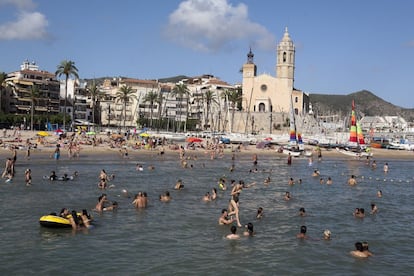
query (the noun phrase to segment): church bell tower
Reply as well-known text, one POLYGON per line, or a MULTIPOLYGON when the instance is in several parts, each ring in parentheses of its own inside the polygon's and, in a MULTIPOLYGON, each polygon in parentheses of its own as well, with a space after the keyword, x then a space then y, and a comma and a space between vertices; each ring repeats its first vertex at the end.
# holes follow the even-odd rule
POLYGON ((295 61, 295 47, 289 35, 287 27, 286 26, 284 35, 277 47, 277 54, 276 77, 279 79, 284 79, 289 80, 288 82, 293 86, 294 77, 295 61))

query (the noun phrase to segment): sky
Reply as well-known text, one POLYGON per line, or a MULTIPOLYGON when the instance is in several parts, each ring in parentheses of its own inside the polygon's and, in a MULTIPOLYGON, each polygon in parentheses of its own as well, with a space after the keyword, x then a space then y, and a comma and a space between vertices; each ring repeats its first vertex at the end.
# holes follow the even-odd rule
POLYGON ((240 69, 246 61, 249 48, 253 51, 258 74, 269 74, 275 77, 276 48, 284 33, 286 26, 296 47, 295 88, 308 93, 345 95, 365 89, 391 103, 401 107, 414 108, 413 86, 414 44, 414 1, 398 0, 352 0, 342 1, 320 0, 244 0, 240 1, 232 0, 87 0, 56 1, 44 0, 0 0, 0 72, 18 71, 23 60, 35 61, 40 69, 54 73, 59 63, 64 60, 74 61, 81 78, 89 79, 94 77, 119 76, 141 79, 156 79, 182 75, 191 77, 206 74, 211 74, 231 84, 242 83, 240 69))

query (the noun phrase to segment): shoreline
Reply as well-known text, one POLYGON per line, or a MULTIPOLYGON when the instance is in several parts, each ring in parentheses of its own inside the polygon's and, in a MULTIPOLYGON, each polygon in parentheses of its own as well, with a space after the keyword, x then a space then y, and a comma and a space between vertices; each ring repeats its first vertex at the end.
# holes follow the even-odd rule
MULTIPOLYGON (((20 131, 20 141, 14 141, 14 137, 0 138, 3 142, 0 147, 0 156, 9 156, 11 153, 10 146, 19 146, 18 155, 26 154, 25 144, 28 139, 33 144, 37 144, 37 148, 31 150, 31 157, 39 158, 42 156, 49 158, 58 143, 62 144, 61 151, 61 156, 63 160, 70 160, 67 156, 67 150, 64 143, 58 139, 58 136, 53 134, 43 138, 47 144, 41 144, 35 131, 20 131)), ((81 144, 80 159, 85 154, 91 158, 98 156, 103 156, 118 155, 120 158, 120 151, 123 147, 111 147, 107 134, 95 134, 96 139, 102 139, 103 143, 96 146, 85 144, 81 144)), ((370 159, 414 159, 414 151, 370 148, 373 155, 370 159)), ((276 149, 264 149, 256 148, 256 145, 249 145, 247 146, 242 146, 240 151, 235 153, 238 155, 250 155, 254 154, 263 155, 273 155, 278 158, 287 158, 287 154, 278 153, 276 149)), ((127 145, 128 154, 129 158, 141 156, 159 155, 160 150, 160 145, 153 150, 147 149, 134 149, 127 145)), ((363 160, 364 158, 358 159, 342 154, 334 149, 330 149, 322 148, 322 158, 327 157, 336 159, 353 160, 363 160)), ((187 154, 209 155, 209 150, 198 148, 194 150, 190 149, 186 149, 187 154)), ((169 144, 163 147, 165 155, 171 156, 174 155, 179 156, 179 149, 170 149, 169 144)), ((235 144, 232 145, 225 145, 224 154, 225 156, 233 153, 236 146, 235 144)), ((316 146, 305 145, 306 149, 315 152, 316 146)), ((84 137, 80 140, 86 142, 90 137, 84 137)), ((185 142, 177 142, 176 145, 185 145, 185 142)), ((316 153, 312 157, 316 159, 316 153)), ((299 157, 301 159, 308 157, 299 157)))

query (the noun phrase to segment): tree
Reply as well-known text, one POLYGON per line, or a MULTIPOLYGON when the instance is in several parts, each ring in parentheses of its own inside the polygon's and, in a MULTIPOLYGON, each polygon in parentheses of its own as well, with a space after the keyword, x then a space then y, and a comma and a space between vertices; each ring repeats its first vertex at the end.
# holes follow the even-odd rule
POLYGON ((155 91, 151 90, 145 96, 143 100, 145 102, 149 102, 150 104, 150 127, 152 127, 153 123, 153 111, 154 103, 157 102, 158 96, 158 95, 155 91))
POLYGON ((34 106, 36 100, 39 98, 40 94, 39 89, 37 85, 32 85, 30 90, 31 108, 31 117, 30 130, 34 130, 33 129, 34 113, 35 105, 34 106))
POLYGON ((92 122, 94 126, 95 124, 95 120, 96 114, 95 116, 96 108, 96 103, 100 101, 103 97, 104 95, 98 88, 95 82, 95 80, 94 79, 92 83, 87 89, 89 96, 90 94, 91 100, 92 118, 92 122))
POLYGON ((4 112, 3 111, 3 102, 2 100, 3 94, 7 85, 6 85, 5 81, 7 77, 7 74, 4 72, 0 72, 0 113, 4 112))
POLYGON ((218 103, 216 95, 213 91, 209 90, 207 90, 203 97, 204 97, 204 102, 205 100, 207 110, 206 111, 206 118, 205 125, 209 125, 209 116, 211 112, 211 108, 212 104, 216 104, 218 103))
POLYGON ((233 132, 234 122, 234 118, 235 112, 239 103, 241 103, 242 99, 241 93, 239 91, 231 89, 232 90, 226 90, 223 95, 224 96, 226 101, 230 102, 232 110, 231 115, 232 113, 230 128, 230 132, 233 132))
POLYGON ((178 84, 172 89, 171 96, 176 98, 178 100, 179 108, 179 130, 181 126, 181 121, 182 105, 183 99, 184 97, 187 99, 190 93, 190 91, 188 87, 185 84, 181 83, 179 84, 178 84))
POLYGON ((158 105, 158 124, 157 129, 159 132, 159 130, 161 123, 162 105, 163 107, 164 96, 162 94, 161 89, 158 93, 157 100, 156 98, 156 102, 158 105))
POLYGON ((123 127, 125 131, 126 112, 127 103, 133 100, 137 100, 137 98, 135 94, 135 90, 130 86, 123 85, 117 92, 115 96, 117 104, 119 102, 121 102, 123 105, 123 109, 124 113, 123 120, 123 127))
POLYGON ((66 129, 66 118, 67 98, 67 91, 68 79, 72 76, 76 78, 74 79, 79 79, 78 70, 76 66, 75 67, 75 62, 68 60, 63 60, 57 67, 55 74, 57 77, 61 77, 63 74, 65 77, 65 93, 64 102, 63 123, 63 128, 66 129))

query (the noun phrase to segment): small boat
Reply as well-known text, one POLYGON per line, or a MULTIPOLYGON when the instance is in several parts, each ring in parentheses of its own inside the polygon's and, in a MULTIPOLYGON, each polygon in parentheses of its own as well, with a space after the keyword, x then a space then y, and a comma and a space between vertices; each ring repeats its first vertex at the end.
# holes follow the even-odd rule
POLYGON ((351 121, 350 130, 350 134, 349 141, 342 147, 336 147, 337 151, 343 154, 350 156, 359 158, 360 157, 368 157, 372 156, 372 153, 368 147, 366 146, 365 141, 360 124, 357 121, 355 110, 355 103, 353 99, 352 104, 351 121))
POLYGON ((298 157, 302 155, 304 155, 308 157, 312 155, 312 151, 305 151, 305 149, 301 134, 297 131, 296 127, 295 114, 293 106, 293 101, 291 96, 290 117, 290 123, 289 144, 286 146, 284 146, 282 152, 285 154, 290 155, 294 157, 298 157))

